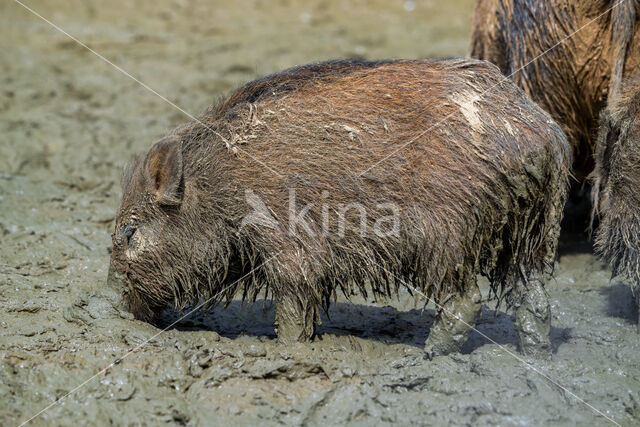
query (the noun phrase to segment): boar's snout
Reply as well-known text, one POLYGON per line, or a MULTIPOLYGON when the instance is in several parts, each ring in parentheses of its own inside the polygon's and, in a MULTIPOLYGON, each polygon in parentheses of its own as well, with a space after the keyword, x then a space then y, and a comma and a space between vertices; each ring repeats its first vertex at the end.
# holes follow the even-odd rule
POLYGON ((119 271, 113 261, 112 261, 109 268, 107 280, 107 287, 109 287, 122 295, 124 307, 122 307, 132 313, 134 317, 140 320, 151 321, 155 320, 153 315, 155 307, 150 307, 145 301, 131 284, 127 278, 126 275, 119 271))
POLYGON ((120 292, 126 293, 128 288, 128 284, 125 275, 118 271, 113 264, 110 264, 108 272, 107 281, 107 286, 120 292))

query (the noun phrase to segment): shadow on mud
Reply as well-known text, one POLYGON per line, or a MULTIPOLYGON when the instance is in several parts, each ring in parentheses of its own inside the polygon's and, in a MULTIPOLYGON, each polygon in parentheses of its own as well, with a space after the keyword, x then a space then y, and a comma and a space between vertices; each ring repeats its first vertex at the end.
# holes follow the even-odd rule
POLYGON ((573 188, 571 189, 569 199, 565 205, 563 219, 561 225, 561 232, 558 243, 558 255, 581 254, 594 252, 590 232, 591 229, 596 230, 598 225, 598 217, 594 218, 593 225, 591 222, 591 205, 589 193, 590 189, 582 187, 577 183, 573 183, 573 188))
MULTIPOLYGON (((559 257, 567 255, 594 254, 594 248, 590 228, 597 231, 598 223, 598 218, 594 218, 594 223, 590 225, 590 217, 588 213, 591 208, 586 197, 583 197, 576 202, 571 200, 567 203, 562 224, 562 231, 559 239, 558 252, 559 257)), ((638 324, 639 318, 638 307, 630 287, 619 280, 614 279, 608 287, 600 289, 599 294, 606 297, 606 306, 603 312, 608 316, 622 319, 633 325, 638 324)))
MULTIPOLYGON (((402 311, 390 306, 374 306, 342 302, 332 304, 328 314, 321 313, 322 323, 316 330, 318 336, 315 340, 322 340, 323 335, 352 336, 390 345, 403 344, 423 349, 436 313, 431 309, 416 309, 402 311)), ((222 336, 233 339, 245 335, 266 339, 275 339, 274 323, 275 315, 275 303, 271 301, 259 300, 250 304, 233 300, 226 309, 221 306, 194 315, 176 324, 175 329, 182 330, 213 330, 222 336)), ((477 327, 477 331, 472 331, 469 339, 462 349, 462 353, 467 354, 488 343, 507 344, 517 346, 518 337, 514 328, 514 316, 510 314, 483 306, 482 314, 477 327)), ((570 328, 553 328, 551 333, 553 352, 570 338, 570 328)), ((162 316, 160 326, 170 324, 179 318, 179 313, 167 311, 162 316)))
POLYGON ((632 293, 631 288, 623 283, 616 283, 600 290, 600 294, 606 297, 606 304, 605 312, 608 316, 615 317, 622 319, 633 325, 636 325, 638 321, 638 309, 634 295, 632 293))

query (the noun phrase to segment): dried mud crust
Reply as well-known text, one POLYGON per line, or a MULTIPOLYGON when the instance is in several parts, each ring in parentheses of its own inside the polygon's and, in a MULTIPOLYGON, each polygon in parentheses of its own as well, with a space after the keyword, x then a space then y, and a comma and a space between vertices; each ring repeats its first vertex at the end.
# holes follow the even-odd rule
MULTIPOLYGON (((33 421, 34 425, 177 424, 393 424, 602 424, 604 420, 560 388, 529 369, 497 345, 519 355, 513 315, 483 307, 476 327, 498 345, 474 331, 460 353, 423 360, 423 346, 434 320, 434 309, 404 293, 397 299, 375 303, 357 297, 334 305, 311 343, 283 345, 274 340, 275 305, 270 302, 234 303, 185 320, 159 336, 160 329, 131 319, 119 305, 118 294, 102 287, 107 277, 109 238, 118 197, 121 166, 168 130, 185 121, 184 116, 14 4, 7 1, 0 6, 0 220, 0 425, 14 425, 28 418, 117 360, 111 367, 33 421)), ((414 12, 406 12, 402 2, 367 1, 331 3, 261 2, 239 9, 233 3, 175 2, 78 2, 30 5, 191 113, 203 111, 213 98, 245 81, 293 65, 334 57, 364 56, 368 58, 455 56, 466 52, 472 1, 416 3, 414 12)), ((528 360, 537 369, 624 425, 637 425, 640 418, 640 347, 635 325, 637 313, 629 288, 616 281, 609 285, 609 272, 589 254, 576 250, 560 258, 556 278, 547 285, 551 307, 551 361, 528 360)))

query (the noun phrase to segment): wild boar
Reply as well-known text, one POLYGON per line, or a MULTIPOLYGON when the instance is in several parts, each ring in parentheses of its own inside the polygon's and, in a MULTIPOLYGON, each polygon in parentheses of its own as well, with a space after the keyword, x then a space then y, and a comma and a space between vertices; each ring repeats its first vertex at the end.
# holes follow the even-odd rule
POLYGON ((326 310, 338 292, 390 297, 405 286, 437 301, 438 313, 425 347, 429 356, 457 351, 467 338, 480 312, 481 297, 476 278, 481 273, 491 280, 493 292, 514 307, 521 348, 526 354, 549 355, 550 308, 543 285, 553 266, 570 161, 570 150, 562 130, 489 62, 466 59, 424 61, 382 61, 336 60, 297 67, 245 84, 193 121, 172 131, 126 169, 122 181, 123 194, 113 236, 112 266, 126 281, 126 300, 137 318, 150 320, 166 305, 181 308, 204 301, 215 303, 240 293, 244 299, 255 300, 260 293, 276 300, 276 334, 282 342, 311 340, 321 307, 326 310))
POLYGON ((640 64, 640 34, 635 34, 635 26, 639 18, 637 14, 638 0, 599 0, 593 1, 571 0, 477 0, 473 20, 470 41, 470 56, 493 62, 563 127, 574 154, 573 172, 576 178, 574 196, 587 194, 579 190, 590 181, 586 179, 593 169, 593 150, 600 112, 606 105, 607 97, 618 90, 621 80, 640 64))
MULTIPOLYGON (((596 233, 595 244, 598 254, 612 266, 613 275, 624 277, 629 283, 640 309, 640 72, 625 82, 621 91, 609 100, 609 106, 602 112, 601 125, 596 146, 593 194, 594 202, 593 217, 600 216, 600 223, 596 233)), ((640 319, 637 327, 640 333, 640 319)))

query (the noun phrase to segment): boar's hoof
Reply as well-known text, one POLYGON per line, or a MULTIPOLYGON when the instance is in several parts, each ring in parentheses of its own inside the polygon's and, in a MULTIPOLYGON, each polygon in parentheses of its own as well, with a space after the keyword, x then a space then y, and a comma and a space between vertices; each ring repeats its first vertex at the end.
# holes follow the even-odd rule
POLYGON ((436 356, 446 355, 450 353, 459 351, 467 340, 470 332, 475 326, 477 319, 481 312, 481 293, 474 280, 467 287, 467 292, 452 298, 439 308, 442 308, 431 329, 427 340, 425 344, 425 358, 430 360, 436 356))
POLYGON ((547 295, 543 287, 540 279, 533 279, 527 284, 526 289, 521 296, 521 301, 516 310, 516 317, 515 328, 519 336, 520 350, 524 355, 544 359, 551 358, 551 344, 550 340, 551 320, 551 313, 547 295))
POLYGON ((459 351, 461 347, 468 337, 459 335, 454 337, 447 337, 447 339, 443 340, 428 339, 424 349, 424 360, 432 360, 438 356, 444 356, 459 351))
POLYGON ((520 344, 520 350, 523 355, 536 359, 545 360, 551 359, 552 355, 551 346, 549 342, 536 342, 532 340, 532 342, 523 342, 521 337, 520 344))
POLYGON ((310 342, 314 334, 313 327, 304 327, 297 323, 293 322, 280 321, 276 323, 275 330, 278 342, 282 344, 292 344, 298 342, 310 342))

